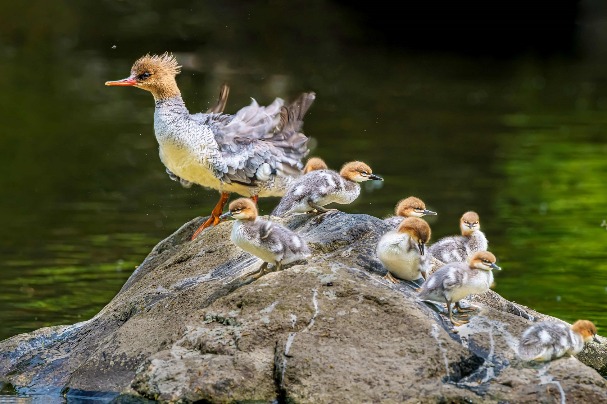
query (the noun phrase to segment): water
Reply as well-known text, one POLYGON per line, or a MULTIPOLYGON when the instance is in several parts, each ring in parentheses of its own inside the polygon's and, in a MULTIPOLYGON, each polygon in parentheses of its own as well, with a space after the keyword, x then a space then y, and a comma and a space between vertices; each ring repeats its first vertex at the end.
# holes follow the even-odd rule
MULTIPOLYGON (((145 2, 39 2, 37 9, 7 2, 11 12, 0 15, 0 116, 3 128, 0 138, 0 177, 2 224, 0 228, 0 339, 44 326, 75 323, 92 317, 112 298, 154 245, 193 217, 208 214, 219 194, 199 188, 185 189, 168 179, 158 157, 152 126, 153 103, 150 95, 135 88, 105 88, 104 81, 128 77, 131 62, 147 52, 174 51, 184 68, 177 81, 191 111, 204 110, 214 102, 222 82, 230 83, 231 91, 226 111, 232 113, 255 97, 262 104, 278 96, 293 98, 301 91, 314 90, 318 96, 305 122, 305 132, 313 138, 313 154, 323 157, 333 169, 354 158, 367 162, 386 182, 365 188, 358 201, 341 209, 381 216, 389 215, 398 200, 410 195, 421 197, 439 216, 428 218, 435 239, 458 232, 458 219, 465 210, 477 210, 485 233, 503 271, 496 275, 496 291, 509 299, 571 322, 579 318, 591 319, 604 333, 607 317, 603 309, 607 293, 607 228, 600 225, 607 217, 605 183, 607 176, 607 80, 601 57, 591 54, 538 56, 534 54, 517 54, 502 58, 464 55, 456 52, 413 51, 366 42, 348 13, 318 1, 288 21, 270 17, 286 5, 257 5, 248 12, 221 4, 192 4, 176 8, 167 3, 150 6, 145 2), (26 14, 29 18, 9 20, 14 13, 26 14)), ((260 200, 261 213, 269 213, 278 200, 271 198, 260 200)))

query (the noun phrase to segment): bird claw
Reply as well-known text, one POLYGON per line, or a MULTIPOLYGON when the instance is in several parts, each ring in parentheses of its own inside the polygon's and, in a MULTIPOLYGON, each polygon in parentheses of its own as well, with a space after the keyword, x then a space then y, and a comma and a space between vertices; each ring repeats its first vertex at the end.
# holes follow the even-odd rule
POLYGON ((391 272, 389 272, 384 276, 384 280, 385 279, 390 282, 394 284, 398 284, 400 281, 396 278, 389 273, 391 272))

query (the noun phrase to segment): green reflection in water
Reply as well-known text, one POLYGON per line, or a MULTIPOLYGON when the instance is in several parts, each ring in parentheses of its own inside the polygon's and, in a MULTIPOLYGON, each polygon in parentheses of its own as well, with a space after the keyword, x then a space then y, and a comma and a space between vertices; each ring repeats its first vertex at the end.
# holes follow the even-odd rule
POLYGON ((600 225, 607 216, 607 195, 605 188, 607 173, 607 146, 604 135, 603 116, 585 114, 570 116, 540 116, 536 117, 510 116, 506 118, 507 124, 520 127, 520 134, 503 137, 505 182, 496 199, 497 210, 509 247, 499 246, 500 256, 504 261, 506 269, 499 277, 498 290, 513 300, 532 307, 537 310, 572 322, 579 318, 588 318, 595 322, 604 330, 607 322, 604 303, 607 299, 607 229, 600 225))

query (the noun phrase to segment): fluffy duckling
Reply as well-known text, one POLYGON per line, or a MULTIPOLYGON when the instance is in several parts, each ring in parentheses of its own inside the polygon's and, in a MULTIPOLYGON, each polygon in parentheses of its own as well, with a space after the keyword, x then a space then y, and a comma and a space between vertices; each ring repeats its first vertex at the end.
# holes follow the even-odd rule
POLYGON ((383 220, 393 228, 398 227, 402 221, 404 217, 421 217, 427 215, 437 215, 437 213, 426 209, 425 203, 421 199, 411 196, 410 197, 400 200, 395 207, 395 216, 389 216, 383 220))
POLYGON ((154 130, 159 146, 160 159, 172 175, 187 185, 193 183, 204 187, 218 190, 221 196, 207 221, 194 233, 193 238, 206 228, 218 224, 220 215, 232 192, 256 199, 260 197, 282 196, 293 179, 301 176, 302 160, 308 152, 308 139, 302 132, 303 118, 315 99, 314 92, 303 93, 293 102, 287 105, 283 100, 278 98, 268 106, 260 106, 255 100, 248 106, 242 108, 233 115, 214 112, 223 109, 222 95, 216 108, 212 108, 210 113, 189 113, 175 79, 182 69, 173 55, 166 53, 161 55, 146 55, 138 59, 132 66, 130 76, 122 80, 105 82, 109 86, 130 86, 148 91, 153 95, 155 103, 154 130))
POLYGON ((234 244, 264 261, 259 270, 252 274, 256 279, 264 274, 269 264, 274 264, 277 270, 281 269, 282 265, 306 258, 310 255, 310 251, 305 240, 289 229, 279 224, 259 218, 255 203, 249 198, 239 198, 230 203, 228 212, 220 216, 224 219, 230 217, 236 219, 231 232, 231 239, 234 244))
POLYGON ((445 263, 456 262, 465 262, 474 252, 481 251, 486 251, 488 248, 488 242, 484 234, 480 229, 480 220, 478 214, 472 210, 464 213, 460 219, 460 225, 461 235, 444 237, 440 239, 429 247, 429 253, 437 259, 445 263))
POLYGON ((324 160, 320 158, 316 157, 312 157, 307 160, 303 170, 303 174, 306 174, 312 171, 319 170, 324 170, 328 169, 328 167, 324 160))
POLYGON ((596 338, 597 330, 594 324, 587 320, 579 320, 569 327, 569 326, 563 323, 551 322, 547 321, 534 324, 529 327, 524 331, 519 340, 518 353, 521 359, 528 361, 547 361, 555 359, 565 355, 574 355, 582 351, 584 344, 592 340, 599 343, 598 339, 596 338))
POLYGON ((383 235, 378 243, 376 251, 378 257, 382 263, 388 270, 385 278, 393 283, 398 283, 399 279, 413 281, 422 277, 425 279, 427 261, 424 252, 424 247, 431 237, 431 229, 427 222, 417 217, 410 217, 404 219, 396 231, 390 231, 383 235))
POLYGON ((291 213, 305 213, 314 210, 323 213, 329 211, 323 207, 331 203, 348 204, 354 201, 360 194, 360 182, 371 180, 379 180, 383 182, 383 178, 373 174, 371 168, 365 163, 358 161, 354 161, 345 164, 339 173, 325 169, 312 171, 294 181, 289 187, 279 203, 271 214, 275 216, 284 216, 291 213))
POLYGON ((419 295, 420 299, 438 302, 445 302, 447 306, 449 318, 453 325, 460 325, 466 322, 458 322, 453 319, 451 304, 458 301, 471 294, 480 294, 489 290, 493 282, 493 276, 492 269, 501 270, 501 268, 495 264, 496 258, 493 254, 487 251, 481 251, 473 254, 467 263, 455 262, 450 263, 444 266, 429 276, 428 280, 422 285, 419 295))

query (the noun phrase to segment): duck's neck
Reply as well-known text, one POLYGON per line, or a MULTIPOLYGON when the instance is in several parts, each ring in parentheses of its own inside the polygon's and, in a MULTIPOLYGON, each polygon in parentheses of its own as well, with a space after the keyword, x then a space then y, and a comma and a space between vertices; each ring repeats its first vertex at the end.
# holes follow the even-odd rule
POLYGON ((158 140, 161 145, 166 141, 170 140, 174 141, 182 136, 187 128, 187 124, 189 113, 182 98, 179 96, 155 101, 154 126, 155 133, 158 140))
POLYGON ((156 112, 169 113, 176 113, 180 114, 185 112, 189 114, 181 95, 177 95, 169 98, 155 99, 156 112))
POLYGON ((343 181, 345 190, 348 192, 356 192, 356 193, 360 192, 360 184, 347 178, 342 176, 343 181))
POLYGON ((159 85, 150 90, 155 100, 156 101, 172 99, 177 97, 181 98, 181 94, 179 89, 175 80, 165 80, 159 85))

